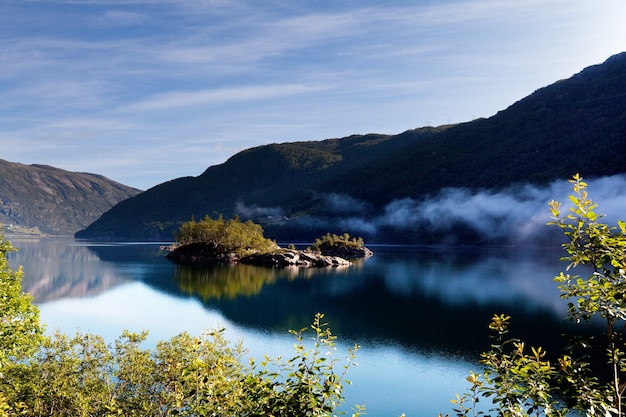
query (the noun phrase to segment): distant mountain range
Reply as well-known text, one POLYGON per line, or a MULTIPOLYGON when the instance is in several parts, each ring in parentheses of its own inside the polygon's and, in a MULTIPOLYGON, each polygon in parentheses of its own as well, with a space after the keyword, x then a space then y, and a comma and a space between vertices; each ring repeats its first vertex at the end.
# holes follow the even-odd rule
POLYGON ((0 160, 0 220, 7 234, 38 234, 71 236, 99 218, 106 211, 121 201, 137 195, 141 191, 94 174, 71 172, 44 165, 26 165, 0 160))
MULTIPOLYGON (((413 233, 407 238, 406 228, 399 229, 379 220, 395 206, 405 201, 421 201, 451 188, 474 190, 501 190, 523 184, 545 185, 557 179, 569 179, 575 172, 589 178, 626 173, 626 52, 612 57, 602 64, 589 67, 570 78, 540 89, 492 117, 459 124, 415 129, 396 135, 368 134, 318 141, 271 144, 242 151, 220 165, 209 167, 201 176, 180 178, 162 184, 120 203, 76 236, 86 238, 129 239, 170 239, 182 221, 220 213, 227 217, 235 215, 259 222, 264 226, 267 236, 279 240, 306 241, 327 231, 365 236, 382 242, 407 241, 441 241, 448 232, 419 221, 413 225, 413 233), (366 223, 378 219, 375 230, 366 223)), ((453 230, 463 240, 475 241, 482 239, 474 226, 458 223, 453 230)))

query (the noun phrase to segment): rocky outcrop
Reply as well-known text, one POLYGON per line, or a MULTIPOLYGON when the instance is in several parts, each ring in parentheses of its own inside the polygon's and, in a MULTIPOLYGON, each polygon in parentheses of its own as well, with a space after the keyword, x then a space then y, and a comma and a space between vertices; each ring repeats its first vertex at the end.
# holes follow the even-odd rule
POLYGON ((284 267, 288 266, 311 267, 339 267, 348 266, 353 263, 341 257, 324 255, 320 253, 294 250, 282 250, 278 252, 263 254, 256 254, 244 257, 239 261, 242 263, 263 266, 271 266, 284 267))

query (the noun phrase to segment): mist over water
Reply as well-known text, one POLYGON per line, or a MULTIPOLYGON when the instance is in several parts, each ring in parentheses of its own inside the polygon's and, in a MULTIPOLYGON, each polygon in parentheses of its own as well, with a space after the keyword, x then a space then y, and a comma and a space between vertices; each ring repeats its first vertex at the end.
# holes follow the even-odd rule
MULTIPOLYGON (((421 199, 406 198, 392 201, 377 215, 367 215, 366 204, 347 195, 333 194, 326 200, 342 210, 337 211, 338 216, 297 218, 296 222, 310 227, 340 229, 354 235, 361 234, 372 238, 390 231, 436 235, 440 243, 457 243, 454 236, 461 230, 466 234, 471 233, 473 240, 523 245, 551 242, 558 238, 560 231, 546 228, 546 223, 550 220, 549 201, 556 200, 563 203, 563 209, 567 210, 570 204, 568 197, 572 192, 571 184, 566 180, 552 182, 546 186, 538 186, 529 184, 512 186, 502 190, 473 190, 465 188, 446 188, 431 196, 421 199)), ((599 204, 598 214, 605 214, 603 221, 612 224, 626 217, 626 174, 586 180, 590 198, 599 204)))

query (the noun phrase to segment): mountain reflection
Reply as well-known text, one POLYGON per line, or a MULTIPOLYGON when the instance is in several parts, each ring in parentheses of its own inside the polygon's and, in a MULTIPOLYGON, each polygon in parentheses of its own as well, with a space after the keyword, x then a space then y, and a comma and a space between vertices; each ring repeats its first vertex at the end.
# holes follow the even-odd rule
POLYGON ((508 250, 465 249, 461 251, 430 250, 418 256, 381 264, 381 275, 387 291, 404 296, 419 294, 423 297, 435 298, 446 304, 453 305, 472 303, 487 306, 491 305, 514 306, 516 310, 522 308, 528 311, 547 311, 561 318, 566 312, 553 278, 564 265, 559 265, 558 260, 562 254, 557 251, 539 251, 527 248, 516 248, 508 250))
POLYGON ((24 272, 22 284, 23 290, 31 294, 38 303, 65 298, 72 298, 92 296, 129 281, 133 278, 120 275, 115 265, 101 261, 99 257, 85 246, 76 244, 73 239, 28 239, 12 238, 11 243, 19 250, 10 253, 8 257, 11 267, 16 269, 18 265, 23 266, 24 272))

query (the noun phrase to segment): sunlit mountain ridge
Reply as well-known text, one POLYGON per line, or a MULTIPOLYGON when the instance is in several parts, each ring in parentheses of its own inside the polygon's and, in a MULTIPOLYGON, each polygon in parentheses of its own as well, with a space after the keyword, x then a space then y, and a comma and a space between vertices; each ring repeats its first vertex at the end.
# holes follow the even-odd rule
POLYGON ((137 195, 140 191, 95 174, 72 172, 45 165, 27 165, 0 160, 0 222, 8 234, 60 235, 71 236, 97 219, 106 211, 122 200, 137 195))

